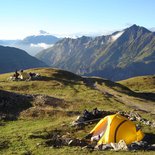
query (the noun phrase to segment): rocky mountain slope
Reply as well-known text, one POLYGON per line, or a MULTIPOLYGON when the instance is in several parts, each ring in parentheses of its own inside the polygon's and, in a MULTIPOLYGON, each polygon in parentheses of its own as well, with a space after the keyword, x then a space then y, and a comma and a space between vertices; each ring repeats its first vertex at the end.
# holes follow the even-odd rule
POLYGON ((36 58, 31 56, 24 51, 16 48, 10 47, 8 47, 0 46, 0 73, 5 73, 17 70, 24 69, 40 67, 47 67, 47 65, 41 61, 37 59, 36 58))
POLYGON ((153 68, 155 64, 155 37, 154 33, 146 29, 146 28, 135 25, 107 36, 102 36, 93 38, 84 36, 80 38, 74 39, 67 38, 63 39, 55 44, 54 46, 50 48, 40 52, 36 57, 48 64, 48 65, 68 70, 81 75, 93 75, 107 78, 113 80, 120 80, 140 75, 145 75, 154 74, 155 72, 153 68))

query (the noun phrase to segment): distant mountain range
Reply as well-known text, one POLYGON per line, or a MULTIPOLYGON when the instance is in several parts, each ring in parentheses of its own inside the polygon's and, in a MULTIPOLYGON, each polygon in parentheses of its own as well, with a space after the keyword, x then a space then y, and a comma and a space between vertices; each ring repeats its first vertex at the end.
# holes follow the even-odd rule
POLYGON ((3 73, 12 72, 16 70, 32 68, 43 67, 47 67, 47 65, 41 61, 37 59, 36 58, 31 56, 24 51, 16 48, 10 47, 8 47, 0 46, 0 73, 3 73))
POLYGON ((50 47, 54 45, 53 44, 60 40, 62 38, 58 38, 52 35, 44 33, 40 33, 42 34, 29 36, 25 38, 22 40, 0 40, 0 45, 5 46, 9 46, 18 48, 22 49, 26 51, 31 55, 33 56, 37 54, 38 52, 50 47))
POLYGON ((76 39, 66 38, 59 41, 52 47, 42 51, 36 55, 37 58, 43 61, 47 64, 53 67, 56 67, 71 71, 78 74, 82 75, 86 75, 99 76, 107 78, 111 80, 120 80, 135 76, 144 75, 155 74, 155 33, 154 33, 143 27, 138 26, 134 25, 121 31, 118 31, 110 35, 105 36, 101 36, 93 38, 84 36, 76 39))

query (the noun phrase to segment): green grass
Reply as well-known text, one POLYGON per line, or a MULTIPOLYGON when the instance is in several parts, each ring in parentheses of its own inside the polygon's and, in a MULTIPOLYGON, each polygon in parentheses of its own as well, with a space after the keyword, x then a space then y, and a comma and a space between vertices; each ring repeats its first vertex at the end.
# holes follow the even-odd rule
MULTIPOLYGON (((121 105, 119 102, 115 101, 111 98, 105 96, 101 93, 96 90, 92 89, 92 88, 87 86, 83 83, 82 79, 77 76, 73 76, 73 78, 69 78, 67 77, 71 74, 70 73, 63 75, 63 71, 62 74, 60 70, 48 69, 37 69, 35 70, 28 70, 27 72, 33 71, 34 72, 39 72, 40 74, 48 79, 43 80, 29 81, 9 81, 5 80, 12 74, 6 74, 0 75, 0 81, 1 89, 10 91, 23 94, 39 94, 48 95, 66 100, 68 102, 72 103, 70 107, 70 110, 75 110, 73 109, 80 110, 80 111, 86 108, 91 109, 98 107, 104 109, 113 108, 113 105, 110 104, 113 103, 117 104, 118 109, 120 109, 121 105)), ((121 87, 117 89, 122 89, 121 87)), ((118 87, 117 85, 114 87, 118 87)))
MULTIPOLYGON (((49 118, 30 120, 21 120, 9 122, 5 123, 7 124, 2 128, 0 130, 0 141, 4 140, 9 142, 9 149, 3 149, 1 150, 1 154, 5 155, 20 154, 24 154, 29 153, 38 155, 49 154, 47 155, 58 154, 87 154, 97 155, 102 154, 131 154, 138 154, 140 155, 141 153, 148 154, 153 154, 153 152, 146 152, 142 151, 132 152, 125 152, 101 151, 96 151, 90 152, 89 150, 85 149, 83 150, 79 147, 63 147, 58 149, 50 147, 45 147, 44 142, 47 139, 37 138, 29 138, 31 134, 37 133, 41 133, 39 134, 44 136, 46 131, 50 132, 54 129, 59 129, 63 130, 62 123, 64 127, 64 123, 68 128, 68 130, 73 130, 68 126, 70 126, 70 122, 74 120, 73 118, 66 117, 65 120, 63 118, 59 117, 55 118, 49 118), (42 145, 37 145, 39 143, 42 145)), ((95 124, 89 126, 85 129, 84 130, 74 131, 73 136, 74 137, 82 138, 85 135, 90 131, 95 124)), ((143 131, 150 132, 155 132, 150 127, 150 129, 145 127, 143 131)))
MULTIPOLYGON (((22 154, 22 152, 32 152, 36 150, 37 150, 36 144, 41 142, 44 140, 40 139, 30 139, 29 136, 31 133, 39 131, 43 131, 48 128, 52 128, 50 129, 57 127, 62 123, 62 119, 58 118, 46 118, 48 119, 43 118, 45 119, 33 120, 20 120, 6 123, 6 125, 2 128, 1 129, 0 139, 6 140, 9 141, 9 150, 7 149, 2 150, 2 154, 14 154, 12 153, 22 154), (56 120, 58 121, 55 121, 56 120)), ((66 117, 65 122, 67 122, 67 118, 66 117)))
POLYGON ((151 93, 155 92, 155 75, 151 75, 149 76, 141 76, 132 78, 125 80, 119 81, 119 83, 126 86, 134 91, 145 92, 153 92, 151 93))
MULTIPOLYGON (((64 147, 56 149, 42 145, 37 146, 38 143, 44 143, 46 139, 40 138, 29 138, 30 134, 39 133, 42 135, 46 134, 46 130, 49 132, 57 128, 66 131, 72 131, 72 136, 76 137, 81 138, 87 134, 95 125, 95 124, 90 125, 85 128, 81 130, 73 130, 75 129, 69 126, 71 122, 76 119, 77 115, 76 113, 69 116, 68 115, 69 112, 77 112, 81 113, 85 109, 91 110, 96 107, 101 110, 112 111, 120 110, 127 111, 133 110, 132 108, 119 100, 119 99, 123 98, 126 100, 131 100, 141 103, 143 102, 132 96, 129 98, 128 94, 133 94, 130 90, 122 85, 98 78, 92 78, 91 80, 95 82, 97 85, 98 90, 86 85, 82 78, 78 76, 71 73, 60 70, 54 69, 38 69, 28 70, 25 72, 33 72, 40 73, 44 78, 40 80, 30 81, 7 81, 7 79, 12 73, 0 75, 0 89, 18 93, 23 94, 40 94, 47 95, 61 99, 65 101, 67 105, 66 107, 41 107, 44 111, 48 110, 54 113, 51 116, 45 115, 36 118, 32 117, 28 117, 28 111, 26 111, 27 115, 24 116, 15 121, 4 122, 5 126, 0 126, 0 143, 6 142, 6 148, 0 148, 0 154, 8 155, 17 154, 34 154, 36 155, 71 154, 75 155, 80 154, 90 154, 94 155, 105 154, 138 154, 136 155, 145 154, 153 154, 153 152, 145 152, 141 151, 135 152, 124 152, 102 151, 95 151, 91 152, 86 149, 82 149, 78 147, 64 147)), ((140 114, 146 118, 153 119, 153 116, 149 113, 145 113, 141 111, 140 114)), ((143 132, 150 132, 155 134, 155 130, 148 127, 143 127, 143 132)), ((147 86, 147 91, 154 89, 152 88, 147 86)), ((129 86, 125 84, 127 87, 129 86)))

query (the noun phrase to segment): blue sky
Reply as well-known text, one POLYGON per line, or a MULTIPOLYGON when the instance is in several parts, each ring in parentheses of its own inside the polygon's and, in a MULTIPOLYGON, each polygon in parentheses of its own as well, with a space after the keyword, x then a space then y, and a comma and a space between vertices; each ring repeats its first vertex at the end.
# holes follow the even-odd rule
POLYGON ((155 27, 155 0, 0 0, 0 39, 19 39, 29 35, 36 34, 40 30, 44 30, 52 34, 59 35, 69 35, 76 34, 74 35, 83 34, 104 34, 112 32, 116 30, 120 30, 135 24, 149 28, 155 27))

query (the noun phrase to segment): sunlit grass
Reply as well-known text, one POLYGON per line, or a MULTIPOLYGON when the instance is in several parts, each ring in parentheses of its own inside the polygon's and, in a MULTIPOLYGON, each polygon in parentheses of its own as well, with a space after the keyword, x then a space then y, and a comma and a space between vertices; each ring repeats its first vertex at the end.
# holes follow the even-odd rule
POLYGON ((119 81, 119 83, 124 85, 135 91, 146 92, 155 92, 155 75, 151 75, 149 76, 141 76, 132 78, 125 80, 119 81))
MULTIPOLYGON (((38 146, 37 143, 42 143, 46 140, 41 138, 31 139, 29 137, 30 134, 38 132, 44 134, 46 130, 50 131, 54 129, 64 129, 65 124, 65 129, 72 130, 70 126, 71 122, 76 119, 77 115, 78 114, 74 114, 68 117, 68 112, 77 112, 81 113, 85 109, 91 110, 96 107, 101 110, 112 111, 129 111, 133 109, 121 102, 113 95, 109 96, 103 93, 106 89, 112 94, 118 92, 121 98, 125 94, 127 95, 131 91, 122 86, 109 81, 103 81, 102 79, 98 79, 92 78, 98 83, 98 87, 101 91, 95 89, 90 86, 85 84, 81 77, 75 75, 68 72, 62 71, 55 69, 34 69, 32 70, 28 70, 25 72, 33 72, 40 73, 45 79, 30 81, 7 81, 7 79, 12 73, 0 75, 0 89, 18 93, 23 94, 38 94, 47 95, 61 99, 63 99, 67 104, 66 108, 58 107, 46 107, 48 108, 43 110, 53 110, 54 115, 48 116, 43 116, 38 118, 24 117, 20 117, 19 120, 6 122, 4 126, 0 126, 0 142, 4 141, 8 142, 8 148, 0 149, 0 154, 8 155, 17 154, 34 154, 41 155, 48 154, 46 155, 61 154, 84 154, 82 155, 89 154, 95 155, 104 154, 136 154, 133 152, 124 152, 102 151, 95 151, 91 152, 86 149, 82 149, 78 147, 63 147, 59 149, 50 148, 43 145, 38 146)), ((81 130, 77 130, 72 133, 74 137, 83 138, 96 124, 92 124, 81 130)), ((150 132, 155 133, 155 130, 148 127, 143 127, 143 132, 150 132)), ((141 112, 139 113, 146 118, 151 119, 154 117, 150 114, 141 112)), ((145 152, 139 151, 135 153, 139 155, 144 154, 152 154, 152 152, 145 152)), ((131 98, 134 102, 135 97, 131 98)), ((148 86, 144 87, 149 90, 148 86)), ((137 90, 136 86, 133 88, 137 90)), ((138 103, 141 103, 140 99, 138 103)))

